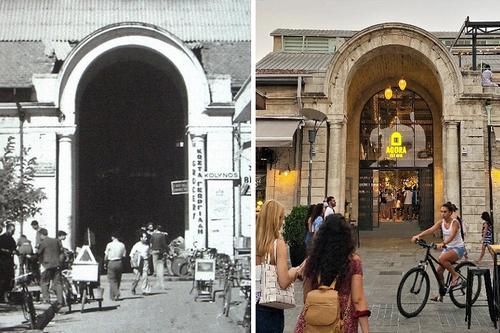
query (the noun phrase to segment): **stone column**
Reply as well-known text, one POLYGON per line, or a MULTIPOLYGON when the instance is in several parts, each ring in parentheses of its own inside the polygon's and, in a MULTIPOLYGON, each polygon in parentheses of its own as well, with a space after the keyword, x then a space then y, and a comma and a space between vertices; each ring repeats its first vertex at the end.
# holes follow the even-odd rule
POLYGON ((443 130, 444 134, 443 136, 444 146, 443 145, 445 159, 443 164, 444 170, 443 169, 444 177, 444 201, 450 201, 459 207, 460 201, 460 176, 459 161, 460 147, 458 126, 460 122, 456 121, 445 121, 443 130))
POLYGON ((206 248, 207 235, 206 214, 206 183, 204 177, 204 173, 206 170, 205 145, 205 135, 191 134, 191 145, 189 155, 190 164, 189 185, 189 230, 186 234, 187 247, 196 241, 198 247, 206 248))
POLYGON ((342 151, 345 149, 345 140, 344 136, 346 132, 344 129, 345 125, 345 121, 331 123, 330 128, 329 156, 328 167, 328 174, 327 195, 336 197, 337 206, 334 210, 338 213, 343 213, 344 209, 345 191, 345 172, 343 172, 345 168, 345 158, 346 154, 342 151))
POLYGON ((58 229, 68 233, 65 246, 71 246, 73 249, 75 244, 73 207, 74 189, 73 166, 73 135, 63 134, 59 136, 58 173, 58 229))

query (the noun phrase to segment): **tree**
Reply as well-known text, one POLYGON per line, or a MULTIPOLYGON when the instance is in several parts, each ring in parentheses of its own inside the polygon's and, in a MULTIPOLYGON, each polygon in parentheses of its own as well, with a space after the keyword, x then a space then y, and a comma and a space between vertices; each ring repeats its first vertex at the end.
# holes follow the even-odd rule
POLYGON ((10 136, 4 149, 4 154, 0 158, 0 165, 3 169, 0 169, 0 221, 15 221, 20 223, 21 227, 21 234, 23 231, 23 222, 39 213, 41 209, 38 205, 47 197, 41 188, 35 188, 33 183, 37 164, 36 158, 27 158, 30 149, 23 147, 23 157, 15 155, 15 141, 14 137, 10 136))

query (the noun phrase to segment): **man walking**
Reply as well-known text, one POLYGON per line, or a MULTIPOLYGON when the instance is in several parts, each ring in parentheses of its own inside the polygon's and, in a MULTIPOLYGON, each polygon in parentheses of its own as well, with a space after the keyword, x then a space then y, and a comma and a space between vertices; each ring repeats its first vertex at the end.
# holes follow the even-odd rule
POLYGON ((15 225, 11 223, 7 223, 5 227, 5 232, 0 237, 0 303, 4 302, 7 303, 7 293, 11 291, 13 286, 13 280, 15 275, 14 258, 14 253, 16 250, 16 243, 13 237, 15 230, 15 225))
POLYGON ((164 260, 168 252, 167 233, 162 232, 160 224, 156 226, 150 240, 154 271, 156 275, 157 279, 157 287, 162 290, 166 289, 165 288, 164 283, 164 260))
POLYGON ((406 221, 411 222, 413 213, 412 212, 412 203, 413 193, 409 187, 406 187, 404 195, 403 215, 403 221, 406 221))
POLYGON ((63 248, 60 240, 48 237, 48 233, 46 229, 42 228, 39 230, 41 238, 40 245, 38 251, 39 258, 44 270, 41 276, 40 286, 41 288, 43 301, 46 303, 50 303, 49 287, 51 281, 56 292, 58 305, 63 306, 63 295, 61 275, 61 260, 63 253, 63 248))
POLYGON ((38 222, 39 221, 33 220, 31 223, 32 228, 34 229, 36 233, 35 244, 35 251, 37 251, 40 244, 41 239, 41 235, 40 231, 41 229, 38 222))
POLYGON ((125 246, 118 238, 116 233, 111 234, 111 241, 106 246, 105 252, 104 256, 105 268, 107 268, 107 274, 110 285, 110 296, 111 300, 116 301, 120 301, 120 288, 121 280, 123 269, 123 265, 122 260, 126 255, 126 251, 125 246))
POLYGON ((151 288, 149 284, 148 277, 148 271, 149 265, 148 260, 150 249, 149 249, 147 233, 144 231, 140 231, 140 239, 133 247, 130 253, 131 263, 135 276, 133 283, 132 281, 131 291, 134 296, 136 293, 136 288, 140 280, 142 280, 141 287, 143 295, 151 295, 151 288))

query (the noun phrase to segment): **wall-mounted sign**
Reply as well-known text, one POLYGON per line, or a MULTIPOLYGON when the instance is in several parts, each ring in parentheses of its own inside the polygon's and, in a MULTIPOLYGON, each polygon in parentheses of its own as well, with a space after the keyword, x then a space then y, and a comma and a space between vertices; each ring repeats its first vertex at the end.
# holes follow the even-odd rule
POLYGON ((216 180, 235 180, 240 178, 239 173, 235 171, 231 171, 229 172, 204 172, 204 177, 205 179, 216 180))
POLYGON ((402 145, 402 134, 396 131, 391 134, 390 146, 386 147, 386 154, 391 158, 401 158, 407 153, 407 149, 406 146, 402 145))
POLYGON ((172 195, 188 194, 188 180, 181 180, 177 181, 171 181, 171 191, 172 195))
POLYGON ((205 229, 206 225, 205 218, 205 180, 203 176, 204 162, 205 160, 204 155, 203 142, 198 140, 195 143, 193 140, 194 154, 192 169, 192 217, 197 226, 196 234, 200 236, 205 234, 205 229))

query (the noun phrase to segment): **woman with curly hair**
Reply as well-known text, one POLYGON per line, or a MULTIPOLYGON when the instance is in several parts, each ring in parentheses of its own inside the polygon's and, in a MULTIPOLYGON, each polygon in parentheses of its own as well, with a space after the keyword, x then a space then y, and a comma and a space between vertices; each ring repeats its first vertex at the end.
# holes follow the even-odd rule
MULTIPOLYGON (((303 263, 298 267, 293 267, 289 269, 287 265, 288 255, 288 251, 285 243, 281 236, 281 230, 283 225, 285 213, 284 208, 278 201, 272 200, 267 200, 263 205, 257 220, 256 229, 256 276, 260 278, 261 270, 261 264, 268 258, 268 263, 276 266, 278 284, 281 289, 285 289, 296 280, 297 276, 301 274, 303 263)), ((261 305, 259 304, 260 294, 260 281, 257 281, 256 296, 257 303, 256 308, 256 333, 281 333, 284 329, 284 313, 283 309, 278 309, 261 305)))
MULTIPOLYGON (((304 279, 304 303, 308 293, 322 285, 330 286, 335 279, 336 283, 335 289, 339 294, 340 309, 342 314, 347 314, 344 318, 344 333, 357 333, 359 324, 363 333, 369 333, 368 318, 370 314, 363 288, 363 275, 360 257, 355 252, 355 247, 351 232, 351 228, 340 213, 328 216, 320 228, 313 243, 312 249, 305 266, 303 275, 304 279)), ((299 316, 296 332, 305 326, 303 316, 299 316)))

